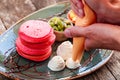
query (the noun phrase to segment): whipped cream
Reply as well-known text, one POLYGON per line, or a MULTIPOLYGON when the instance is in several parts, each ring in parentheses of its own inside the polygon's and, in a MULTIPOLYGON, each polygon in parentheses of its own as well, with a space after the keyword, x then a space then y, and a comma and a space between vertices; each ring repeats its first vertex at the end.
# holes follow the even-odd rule
POLYGON ((65 42, 61 43, 62 44, 58 46, 57 51, 58 52, 56 52, 58 56, 60 56, 65 60, 66 60, 71 57, 72 57, 72 50, 73 46, 70 41, 63 41, 65 42))
POLYGON ((65 67, 65 63, 62 57, 60 56, 55 56, 49 61, 48 66, 48 68, 52 70, 53 71, 60 71, 64 69, 65 67))
POLYGON ((78 61, 74 61, 72 60, 74 59, 70 58, 66 60, 66 64, 67 68, 71 69, 75 69, 79 67, 80 67, 80 62, 78 61))

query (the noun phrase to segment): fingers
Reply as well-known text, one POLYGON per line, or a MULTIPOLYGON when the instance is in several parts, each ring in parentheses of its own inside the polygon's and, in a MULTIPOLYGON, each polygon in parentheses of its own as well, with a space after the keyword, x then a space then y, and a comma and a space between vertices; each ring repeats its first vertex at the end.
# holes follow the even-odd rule
POLYGON ((87 38, 84 45, 86 51, 89 51, 90 49, 94 49, 94 43, 92 43, 92 41, 87 38))
POLYGON ((85 50, 89 51, 90 49, 95 48, 93 47, 97 45, 94 45, 94 40, 90 39, 92 38, 87 37, 88 33, 87 30, 88 32, 88 28, 86 27, 80 27, 74 26, 76 27, 67 28, 64 32, 65 36, 70 38, 77 37, 85 37, 86 38, 85 41, 85 47, 84 45, 85 49, 85 50))
POLYGON ((84 16, 83 5, 81 0, 70 0, 71 4, 71 7, 74 12, 80 17, 83 17, 84 16))
POLYGON ((67 28, 64 32, 65 36, 70 38, 75 37, 85 37, 85 28, 81 27, 80 27, 74 26, 76 27, 67 28))

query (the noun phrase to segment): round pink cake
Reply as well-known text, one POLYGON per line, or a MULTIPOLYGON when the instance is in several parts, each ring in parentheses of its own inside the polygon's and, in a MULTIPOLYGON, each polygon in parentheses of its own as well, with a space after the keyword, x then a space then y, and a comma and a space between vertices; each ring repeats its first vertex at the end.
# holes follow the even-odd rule
POLYGON ((19 55, 21 55, 21 56, 30 60, 37 61, 42 61, 47 59, 51 55, 52 49, 52 45, 54 42, 56 37, 53 31, 53 30, 50 25, 46 22, 38 20, 30 20, 28 21, 27 21, 20 26, 18 34, 19 34, 17 39, 16 40, 16 49, 19 55))

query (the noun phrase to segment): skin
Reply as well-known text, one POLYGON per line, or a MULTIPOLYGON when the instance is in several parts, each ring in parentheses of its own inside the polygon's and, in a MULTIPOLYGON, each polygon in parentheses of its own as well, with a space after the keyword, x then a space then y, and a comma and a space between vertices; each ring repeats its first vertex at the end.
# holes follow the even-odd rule
MULTIPOLYGON (((66 36, 71 38, 72 37, 84 37, 86 38, 85 43, 85 49, 87 50, 96 48, 103 49, 107 49, 116 50, 120 51, 120 35, 119 37, 120 33, 120 0, 85 0, 85 1, 89 6, 95 13, 97 17, 97 22, 93 24, 86 27, 77 27, 77 26, 66 29, 64 32, 66 36)), ((74 12, 80 17, 84 17, 85 16, 84 13, 83 7, 84 7, 81 1, 82 0, 70 0, 71 4, 71 7, 74 12)))

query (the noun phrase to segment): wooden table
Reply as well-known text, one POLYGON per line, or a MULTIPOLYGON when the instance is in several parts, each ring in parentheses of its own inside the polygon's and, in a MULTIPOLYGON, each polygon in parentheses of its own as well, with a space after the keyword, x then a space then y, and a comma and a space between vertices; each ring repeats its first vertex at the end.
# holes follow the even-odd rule
MULTIPOLYGON (((12 25, 17 21, 22 18, 31 13, 43 7, 53 4, 57 2, 63 1, 65 0, 0 0, 0 34, 2 34, 4 32, 12 25)), ((114 55, 112 57, 107 63, 108 64, 106 64, 98 70, 89 75, 85 76, 81 78, 75 80, 120 80, 120 52, 114 51, 114 55)), ((3 80, 9 80, 9 79, 5 77, 2 74, 0 77, 0 80, 2 79, 3 80)))

